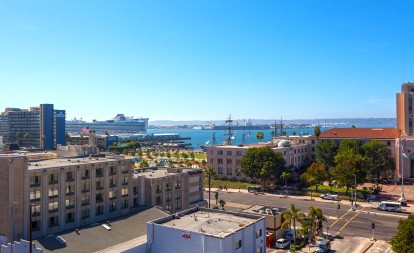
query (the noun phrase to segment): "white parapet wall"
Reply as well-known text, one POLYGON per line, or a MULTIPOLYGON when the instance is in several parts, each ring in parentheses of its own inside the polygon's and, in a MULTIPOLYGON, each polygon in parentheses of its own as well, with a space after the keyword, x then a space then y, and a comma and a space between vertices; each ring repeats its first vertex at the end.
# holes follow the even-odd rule
MULTIPOLYGON (((1 253, 29 253, 30 251, 30 242, 25 240, 19 240, 21 241, 16 241, 12 244, 8 243, 7 245, 2 245, 1 248, 1 253)), ((38 248, 37 249, 33 243, 32 253, 42 253, 42 250, 38 248)))

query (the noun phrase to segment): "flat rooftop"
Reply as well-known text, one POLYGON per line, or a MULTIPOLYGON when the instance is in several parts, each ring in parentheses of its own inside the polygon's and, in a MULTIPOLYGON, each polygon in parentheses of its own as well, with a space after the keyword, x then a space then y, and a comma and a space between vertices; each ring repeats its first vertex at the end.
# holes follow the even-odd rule
POLYGON ((134 241, 141 237, 146 236, 146 225, 148 221, 168 216, 167 214, 156 208, 150 208, 148 209, 144 209, 137 213, 126 216, 119 217, 115 219, 110 219, 111 231, 107 230, 100 225, 107 223, 102 222, 83 227, 79 227, 79 235, 73 230, 64 232, 48 237, 44 237, 34 240, 35 245, 43 250, 44 253, 54 252, 55 253, 91 253, 107 249, 116 245, 119 246, 125 245, 125 249, 116 249, 110 252, 119 252, 127 249, 132 246, 127 243, 131 242, 136 245, 134 241), (68 243, 65 245, 60 244, 54 237, 59 235, 68 243))
POLYGON ((74 166, 92 164, 110 162, 116 162, 120 160, 126 160, 124 159, 126 158, 106 156, 108 157, 91 158, 87 157, 88 158, 58 158, 48 159, 37 161, 29 161, 28 164, 28 169, 31 170, 36 170, 60 167, 74 166))
POLYGON ((156 223, 186 231, 201 233, 206 235, 220 238, 224 238, 249 225, 254 223, 262 218, 258 216, 215 210, 203 208, 199 208, 199 210, 182 215, 185 211, 178 214, 180 218, 173 218, 164 222, 162 218, 159 223, 156 221, 153 222, 156 223))
POLYGON ((177 172, 171 170, 174 170, 170 168, 170 173, 168 168, 162 167, 163 168, 153 169, 143 169, 135 170, 134 176, 136 177, 140 176, 144 176, 147 178, 161 178, 170 175, 178 175, 183 173, 200 172, 203 170, 196 168, 179 168, 180 173, 176 168, 177 172))

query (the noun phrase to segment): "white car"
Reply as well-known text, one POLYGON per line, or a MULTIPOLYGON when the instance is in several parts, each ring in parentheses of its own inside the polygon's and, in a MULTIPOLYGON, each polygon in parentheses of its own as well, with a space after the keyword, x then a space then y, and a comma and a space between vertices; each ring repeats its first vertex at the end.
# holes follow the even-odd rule
POLYGON ((290 246, 290 240, 285 239, 281 238, 283 239, 278 239, 276 242, 275 247, 278 248, 282 249, 286 248, 290 246))
POLYGON ((319 196, 323 199, 332 200, 339 200, 338 195, 334 195, 327 193, 329 194, 323 194, 319 196))

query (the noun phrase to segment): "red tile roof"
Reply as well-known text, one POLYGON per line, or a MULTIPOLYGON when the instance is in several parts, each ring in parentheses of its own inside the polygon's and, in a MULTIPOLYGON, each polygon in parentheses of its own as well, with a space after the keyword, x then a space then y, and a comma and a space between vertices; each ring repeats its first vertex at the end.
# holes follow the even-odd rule
POLYGON ((399 138, 401 134, 400 130, 393 128, 334 128, 321 133, 319 137, 321 139, 394 139, 399 138))

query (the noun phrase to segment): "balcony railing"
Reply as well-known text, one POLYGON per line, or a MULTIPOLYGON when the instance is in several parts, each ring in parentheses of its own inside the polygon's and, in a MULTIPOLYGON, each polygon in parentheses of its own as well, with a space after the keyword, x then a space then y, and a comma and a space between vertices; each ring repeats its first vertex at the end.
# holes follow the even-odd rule
POLYGON ((73 204, 69 204, 71 205, 66 205, 65 208, 67 209, 71 209, 75 207, 75 205, 73 204))
POLYGON ((32 202, 36 202, 41 200, 41 198, 37 198, 33 199, 30 199, 31 204, 32 202))
POLYGON ((58 182, 58 180, 49 180, 49 184, 57 184, 58 182))
POLYGON ((32 183, 31 182, 30 187, 36 187, 40 186, 40 183, 32 183))

